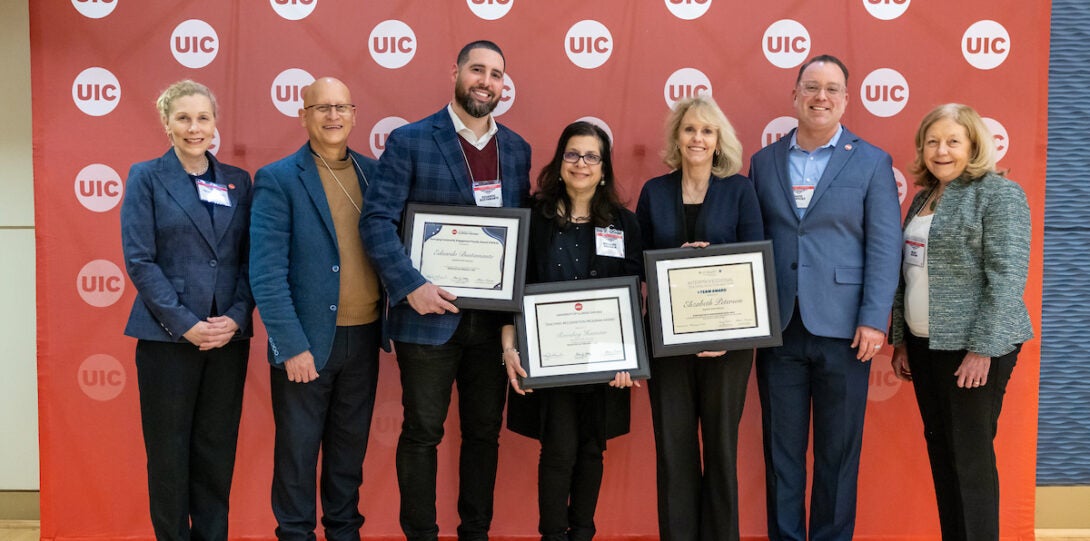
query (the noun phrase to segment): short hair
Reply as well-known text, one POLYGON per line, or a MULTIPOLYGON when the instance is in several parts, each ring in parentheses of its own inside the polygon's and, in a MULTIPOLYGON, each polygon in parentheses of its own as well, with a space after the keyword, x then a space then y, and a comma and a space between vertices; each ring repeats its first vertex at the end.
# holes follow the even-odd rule
POLYGON ((834 56, 826 54, 821 54, 810 59, 800 66, 796 80, 796 87, 800 82, 804 71, 811 65, 818 62, 834 64, 839 67, 843 74, 846 86, 849 78, 849 72, 846 66, 841 60, 834 56))
POLYGON ((939 182, 928 169, 923 154, 926 134, 930 127, 938 121, 944 119, 952 120, 965 128, 971 147, 970 155, 964 173, 969 180, 977 180, 990 173, 1001 174, 996 169, 996 150, 993 136, 978 113, 972 108, 966 105, 955 103, 947 103, 933 108, 922 120, 915 137, 916 157, 910 168, 910 172, 916 176, 915 185, 920 186, 934 186, 939 182))
POLYGON ((156 101, 156 107, 160 114, 162 120, 166 121, 169 116, 171 108, 175 100, 182 97, 193 95, 202 95, 207 97, 211 101, 213 117, 216 117, 218 112, 218 106, 216 98, 208 87, 189 79, 185 79, 174 83, 162 92, 156 101))
POLYGON ((542 168, 537 178, 538 188, 534 196, 540 209, 546 217, 555 221, 558 226, 564 227, 569 222, 572 204, 560 175, 563 164, 563 155, 571 138, 579 136, 589 136, 598 138, 601 150, 602 185, 597 186, 590 203, 591 222, 596 226, 605 227, 612 223, 617 218, 613 216, 613 209, 620 205, 617 193, 612 162, 611 142, 607 133, 598 125, 585 121, 577 121, 566 126, 559 137, 554 155, 549 163, 542 168))
POLYGON ((502 51, 498 45, 491 41, 487 40, 477 40, 467 44, 460 50, 456 59, 456 64, 460 67, 464 65, 468 60, 469 55, 472 50, 480 48, 486 49, 494 52, 500 55, 505 64, 506 60, 502 51))
POLYGON ((718 177, 728 177, 740 172, 742 164, 742 146, 731 123, 711 96, 699 95, 680 100, 676 103, 665 124, 665 133, 666 147, 663 153, 663 162, 672 169, 679 169, 682 162, 680 149, 677 143, 679 129, 683 118, 690 111, 694 112, 699 120, 716 127, 717 131, 716 153, 713 159, 712 174, 718 177))

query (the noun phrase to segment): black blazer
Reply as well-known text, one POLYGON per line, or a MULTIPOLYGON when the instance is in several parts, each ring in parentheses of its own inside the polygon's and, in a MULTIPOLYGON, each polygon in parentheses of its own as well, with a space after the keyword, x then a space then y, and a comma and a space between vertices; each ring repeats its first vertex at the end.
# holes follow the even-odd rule
MULTIPOLYGON (((619 258, 596 255, 593 246, 589 249, 592 253, 589 273, 591 278, 604 278, 634 275, 643 277, 642 240, 639 224, 634 213, 618 205, 614 210, 614 229, 624 231, 625 257, 619 258)), ((509 392, 507 420, 509 429, 523 436, 540 439, 544 410, 541 406, 541 396, 551 389, 542 389, 526 395, 509 392)), ((532 212, 526 283, 537 283, 549 262, 547 257, 541 257, 551 251, 551 240, 558 228, 554 220, 546 217, 538 203, 532 212)), ((614 389, 605 384, 585 385, 588 392, 601 393, 604 407, 600 413, 604 416, 605 438, 612 438, 629 432, 630 420, 630 389, 614 389)))
MULTIPOLYGON (((643 244, 640 226, 635 214, 623 207, 618 206, 614 210, 615 221, 611 224, 613 228, 624 232, 625 258, 620 258, 598 255, 591 251, 589 278, 602 278, 634 275, 643 277, 643 265, 642 258, 643 244)), ((541 255, 548 253, 551 247, 551 239, 559 229, 554 220, 546 217, 539 204, 535 204, 531 218, 526 284, 540 283, 546 274, 545 268, 549 261, 541 255)))

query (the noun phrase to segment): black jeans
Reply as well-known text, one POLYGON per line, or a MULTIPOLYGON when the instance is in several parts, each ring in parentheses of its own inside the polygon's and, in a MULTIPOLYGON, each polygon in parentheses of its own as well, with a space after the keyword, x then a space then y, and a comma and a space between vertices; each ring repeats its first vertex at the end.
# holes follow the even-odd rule
POLYGON ((992 358, 986 384, 980 387, 958 388, 955 373, 967 352, 931 350, 927 339, 916 337, 906 331, 906 347, 917 401, 922 418, 937 500, 943 541, 995 540, 999 539, 999 482, 993 442, 1007 384, 1014 368, 1021 344, 1004 356, 992 358))
POLYGON ((396 466, 401 498, 400 523, 407 540, 437 540, 439 531, 436 516, 437 447, 442 439, 453 385, 457 384, 461 440, 459 463, 458 538, 464 540, 487 540, 492 518, 498 451, 498 440, 507 388, 506 373, 501 361, 500 328, 510 318, 491 312, 468 310, 463 312, 458 328, 445 344, 433 346, 401 342, 395 344, 401 375, 404 419, 396 453, 396 466))
POLYGON ((222 347, 202 352, 191 343, 174 343, 139 340, 136 347, 136 359, 142 425, 147 458, 149 500, 152 524, 158 541, 226 541, 228 533, 228 510, 250 340, 232 341, 222 347))
POLYGON ((272 491, 272 509, 278 524, 275 535, 282 541, 311 541, 315 539, 316 517, 315 493, 318 482, 316 473, 319 451, 322 459, 320 489, 325 537, 329 541, 358 541, 364 518, 358 510, 359 490, 362 483, 362 466, 368 442, 378 376, 378 355, 380 340, 380 323, 337 328, 329 359, 319 372, 319 379, 306 383, 289 382, 285 369, 270 366, 273 415, 276 426, 272 491))

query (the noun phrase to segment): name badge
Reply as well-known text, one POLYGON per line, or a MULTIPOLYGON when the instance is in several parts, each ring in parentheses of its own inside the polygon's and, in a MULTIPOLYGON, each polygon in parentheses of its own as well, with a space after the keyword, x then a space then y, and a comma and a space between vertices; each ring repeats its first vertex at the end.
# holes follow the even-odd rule
POLYGON ((796 204, 798 209, 807 209, 814 193, 815 186, 811 185, 795 185, 792 187, 796 204))
POLYGON ((199 180, 195 180, 199 198, 201 201, 223 206, 230 207, 231 203, 228 194, 228 190, 227 186, 221 184, 199 180))
POLYGON ((502 197, 501 182, 498 180, 473 181, 473 191, 476 205, 480 207, 502 207, 502 197))
POLYGON ((617 230, 611 226, 607 228, 599 227, 595 227, 596 245, 596 255, 620 258, 625 258, 624 234, 624 230, 617 230))
POLYGON ((904 248, 903 259, 906 264, 922 267, 926 265, 926 242, 919 239, 909 238, 904 240, 904 248))

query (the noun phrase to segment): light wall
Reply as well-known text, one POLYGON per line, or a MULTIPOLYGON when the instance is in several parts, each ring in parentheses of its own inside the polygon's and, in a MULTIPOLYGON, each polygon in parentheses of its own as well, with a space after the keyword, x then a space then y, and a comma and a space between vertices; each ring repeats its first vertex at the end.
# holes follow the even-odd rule
POLYGON ((0 382, 0 430, 4 441, 0 448, 0 490, 39 490, 37 400, 34 219, 28 6, 26 2, 5 0, 0 3, 0 64, 5 68, 0 83, 0 148, 0 251, 3 261, 0 265, 0 364, 4 367, 0 382))
MULTIPOLYGON (((2 0, 0 4, 0 64, 6 68, 0 84, 0 126, 5 126, 0 132, 0 248, 3 254, 3 263, 0 267, 0 344, 3 349, 3 375, 0 380, 0 417, 0 434, 4 434, 4 443, 0 447, 0 491, 37 491, 39 486, 37 411, 34 213, 33 189, 30 62, 28 15, 28 3, 16 0, 2 0)), ((1038 491, 1037 526, 1049 528, 1090 528, 1090 517, 1084 513, 1090 503, 1090 487, 1041 487, 1038 491)), ((0 494, 0 518, 36 518, 37 510, 25 510, 26 495, 0 494), (14 507, 19 507, 18 516, 10 514, 14 507)))

